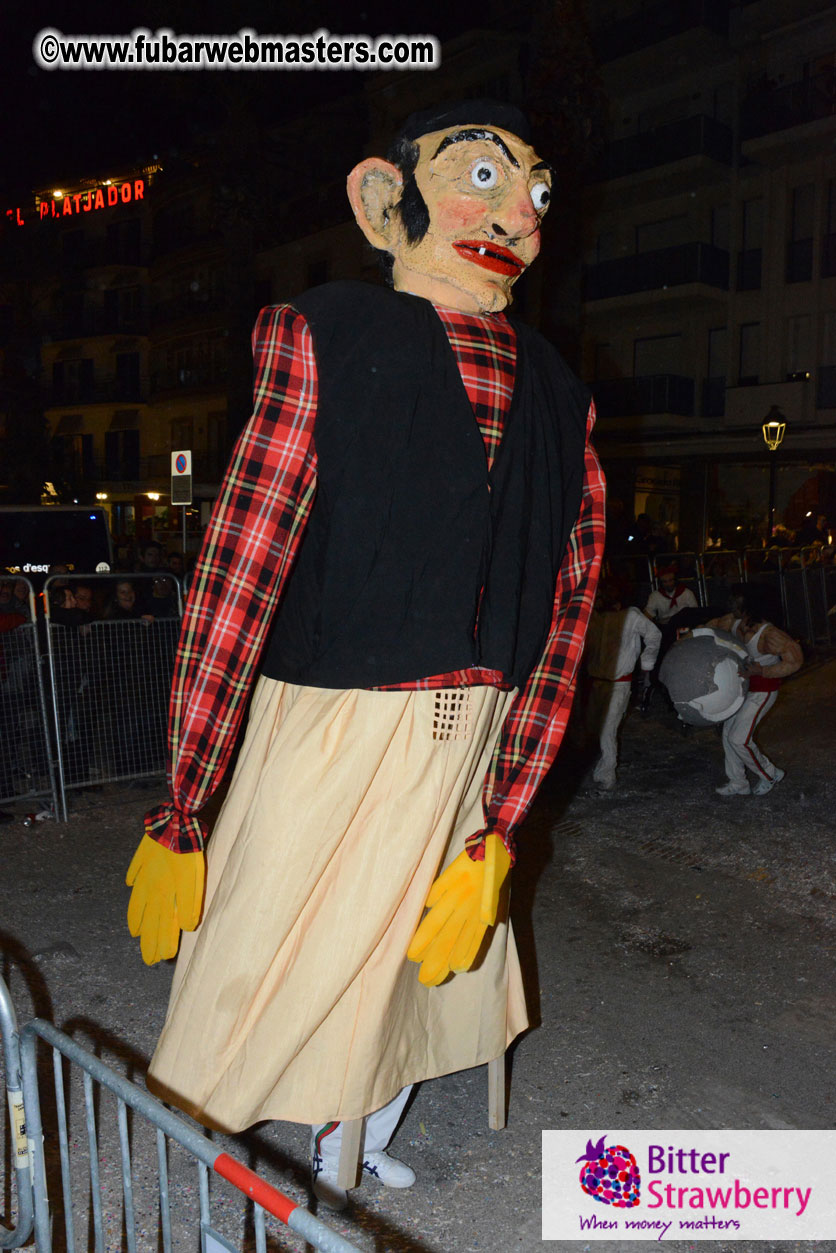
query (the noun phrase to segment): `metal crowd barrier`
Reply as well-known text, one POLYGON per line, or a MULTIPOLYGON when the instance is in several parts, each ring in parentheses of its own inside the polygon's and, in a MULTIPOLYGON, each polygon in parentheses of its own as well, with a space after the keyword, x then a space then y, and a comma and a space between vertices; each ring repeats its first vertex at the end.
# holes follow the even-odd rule
POLYGON ((19 1031, 8 988, 0 978, 0 1026, 11 1126, 17 1214, 13 1228, 0 1227, 0 1249, 19 1249, 34 1235, 37 1253, 52 1253, 54 1237, 66 1253, 85 1248, 100 1253, 115 1245, 132 1253, 140 1249, 171 1253, 184 1219, 172 1206, 173 1195, 189 1199, 172 1172, 172 1146, 179 1146, 177 1166, 197 1172, 198 1194, 197 1219, 202 1253, 237 1249, 230 1237, 212 1226, 222 1198, 211 1196, 210 1172, 232 1185, 236 1214, 220 1214, 225 1226, 241 1224, 241 1201, 251 1201, 256 1253, 266 1253, 268 1213, 323 1253, 359 1253, 355 1246, 226 1152, 146 1092, 116 1072, 47 1021, 35 1018, 19 1031), (152 1218, 137 1205, 140 1172, 134 1164, 145 1133, 156 1169, 152 1218), (51 1047, 54 1122, 44 1126, 38 1067, 38 1040, 51 1047), (102 1100, 105 1091, 115 1096, 116 1134, 102 1124, 111 1102, 102 1100), (108 1145, 118 1140, 118 1171, 114 1169, 117 1152, 108 1145), (56 1207, 51 1207, 49 1192, 61 1197, 56 1207), (75 1100, 80 1080, 84 1099, 75 1100))
MULTIPOLYGON (((43 598, 46 616, 35 617, 36 600, 31 583, 26 581, 30 621, 0 635, 0 802, 49 797, 54 815, 67 820, 67 793, 108 783, 163 776, 169 692, 182 611, 181 584, 168 571, 152 574, 63 575, 47 579, 43 598), (84 586, 94 601, 94 620, 80 624, 60 611, 61 589, 84 586), (104 616, 119 584, 132 584, 134 596, 155 620, 104 616)), ((643 608, 663 566, 675 564, 679 578, 693 589, 701 606, 725 606, 731 586, 743 580, 771 585, 781 604, 788 632, 818 647, 832 647, 836 630, 836 566, 819 564, 816 549, 769 549, 657 554, 607 554, 605 569, 609 576, 632 589, 633 603, 643 608)))
POLYGON ((58 781, 49 729, 50 723, 38 635, 35 592, 31 580, 17 576, 13 583, 26 586, 26 601, 15 602, 13 609, 28 621, 0 633, 0 801, 42 799, 49 796, 54 814, 58 812, 58 781))
POLYGON ((62 813, 66 821, 66 797, 69 790, 164 774, 168 703, 182 608, 180 585, 172 575, 63 576, 48 579, 45 586, 46 634, 62 813), (96 616, 90 621, 77 622, 57 604, 66 589, 83 587, 99 598, 96 616), (108 604, 102 604, 103 592, 109 592, 108 604))
POLYGON ((643 609, 651 590, 658 587, 660 569, 672 565, 676 567, 678 579, 693 591, 700 606, 715 606, 720 610, 726 605, 731 587, 739 582, 756 582, 771 587, 781 605, 785 629, 792 635, 818 646, 832 646, 836 632, 836 566, 820 564, 816 548, 771 548, 767 549, 711 550, 701 553, 682 552, 657 554, 652 558, 643 554, 608 554, 605 563, 606 573, 633 588, 633 603, 643 609))

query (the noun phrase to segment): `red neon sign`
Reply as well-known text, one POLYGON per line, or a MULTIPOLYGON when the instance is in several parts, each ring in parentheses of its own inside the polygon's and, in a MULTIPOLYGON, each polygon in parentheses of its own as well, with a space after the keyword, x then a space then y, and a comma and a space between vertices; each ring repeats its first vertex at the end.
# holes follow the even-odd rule
MULTIPOLYGON (((136 179, 132 181, 127 180, 119 184, 107 184, 80 193, 66 193, 61 198, 41 199, 36 205, 39 221, 49 217, 54 219, 75 216, 116 206, 144 200, 145 190, 145 179, 136 179)), ((26 223, 20 207, 6 210, 6 216, 15 225, 22 226, 26 223)))

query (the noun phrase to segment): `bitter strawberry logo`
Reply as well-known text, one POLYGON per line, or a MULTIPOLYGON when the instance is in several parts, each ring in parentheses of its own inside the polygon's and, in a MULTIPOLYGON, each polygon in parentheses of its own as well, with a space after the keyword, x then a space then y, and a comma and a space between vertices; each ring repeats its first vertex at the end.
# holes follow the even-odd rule
POLYGON ((606 1134, 595 1144, 588 1139, 586 1152, 576 1160, 583 1163, 579 1178, 581 1189, 597 1201, 618 1208, 631 1208, 640 1204, 640 1172, 635 1157, 627 1147, 620 1145, 606 1145, 606 1134))

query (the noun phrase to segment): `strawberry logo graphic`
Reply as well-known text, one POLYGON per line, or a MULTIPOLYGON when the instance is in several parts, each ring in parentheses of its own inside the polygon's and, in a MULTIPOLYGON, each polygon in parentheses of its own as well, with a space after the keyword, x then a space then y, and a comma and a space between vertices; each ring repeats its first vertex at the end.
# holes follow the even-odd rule
POLYGON ((585 1153, 576 1160, 583 1163, 579 1178, 583 1191, 599 1202, 618 1208, 631 1208, 640 1204, 640 1172, 635 1157, 624 1145, 606 1145, 606 1134, 595 1144, 589 1139, 585 1153))

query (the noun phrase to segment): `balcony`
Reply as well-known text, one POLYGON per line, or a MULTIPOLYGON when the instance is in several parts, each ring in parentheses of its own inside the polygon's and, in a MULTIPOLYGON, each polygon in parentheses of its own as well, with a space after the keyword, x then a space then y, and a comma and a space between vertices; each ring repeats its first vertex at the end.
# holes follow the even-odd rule
POLYGON ((732 134, 728 127, 705 115, 698 115, 665 126, 652 131, 627 137, 610 145, 604 153, 593 177, 595 181, 604 181, 628 176, 690 157, 705 156, 725 164, 730 164, 732 156, 732 134))
POLYGON ((724 37, 728 35, 729 21, 729 0, 681 0, 676 5, 664 0, 663 2, 644 6, 627 16, 593 32, 591 39, 598 62, 606 63, 659 43, 664 40, 698 28, 705 28, 724 37))
POLYGON ((151 309, 152 322, 156 327, 173 321, 194 319, 209 315, 223 314, 229 310, 229 303, 225 295, 217 293, 210 295, 189 292, 177 297, 154 303, 151 309))
POLYGON ((225 364, 214 363, 209 365, 195 366, 171 367, 153 372, 151 379, 151 392, 207 388, 225 389, 227 373, 225 364))
POLYGON ((598 413, 601 419, 660 414, 673 414, 683 416, 694 416, 695 380, 684 376, 663 374, 629 379, 607 380, 593 383, 592 388, 598 413))
POLYGON ((729 272, 729 252, 707 244, 694 242, 606 261, 586 268, 584 278, 584 300, 593 301, 697 283, 724 290, 728 290, 729 272))
POLYGON ((741 137, 744 141, 836 116, 836 67, 829 67, 813 77, 781 87, 764 86, 752 93, 741 105, 741 137))
POLYGON ((149 387, 147 378, 142 377, 138 379, 121 379, 115 378, 87 383, 72 383, 52 387, 47 394, 47 406, 53 408, 77 407, 101 403, 145 403, 148 398, 149 387))
POLYGON ((147 313, 143 311, 129 312, 101 310, 85 310, 48 319, 44 325, 44 333, 53 341, 76 339, 104 335, 112 335, 119 334, 144 336, 148 334, 149 322, 147 313))

